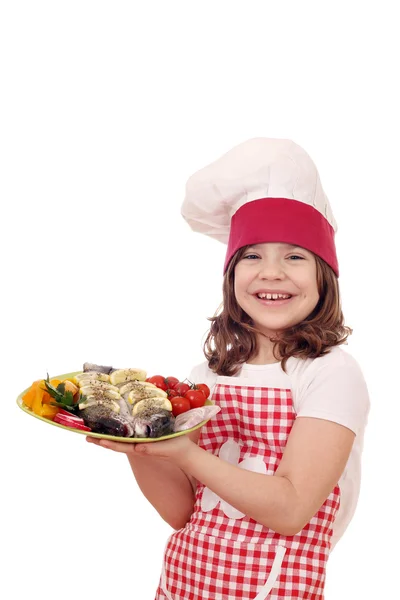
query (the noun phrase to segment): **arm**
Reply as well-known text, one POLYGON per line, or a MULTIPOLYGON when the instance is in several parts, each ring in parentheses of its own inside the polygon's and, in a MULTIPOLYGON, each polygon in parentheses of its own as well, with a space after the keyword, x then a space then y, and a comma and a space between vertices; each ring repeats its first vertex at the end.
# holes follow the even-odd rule
POLYGON ((353 443, 355 435, 350 429, 336 423, 320 419, 303 417, 296 420, 291 431, 285 451, 275 475, 265 475, 240 469, 205 451, 184 437, 151 445, 155 448, 142 447, 140 451, 146 453, 157 453, 178 465, 185 471, 200 481, 224 500, 242 512, 264 525, 283 535, 295 535, 308 523, 321 506, 339 480, 348 459, 353 443))
MULTIPOLYGON (((144 495, 162 517, 172 528, 177 530, 185 526, 193 512, 195 494, 197 483, 195 478, 176 465, 157 457, 144 456, 136 452, 127 454, 131 468, 139 487, 144 495)), ((187 435, 195 445, 199 441, 200 429, 187 435)))
MULTIPOLYGON (((131 468, 139 487, 144 495, 160 515, 172 528, 177 530, 185 526, 193 511, 195 494, 197 483, 194 477, 188 474, 179 466, 155 456, 148 456, 136 451, 136 446, 141 446, 141 444, 114 443, 107 440, 98 440, 94 438, 87 438, 87 441, 127 455, 131 468)), ((184 437, 190 437, 192 444, 197 445, 200 434, 200 429, 184 437)))
POLYGON ((160 515, 173 529, 177 530, 185 526, 193 511, 194 501, 194 491, 190 480, 181 468, 160 458, 127 454, 130 465, 140 490, 160 515))

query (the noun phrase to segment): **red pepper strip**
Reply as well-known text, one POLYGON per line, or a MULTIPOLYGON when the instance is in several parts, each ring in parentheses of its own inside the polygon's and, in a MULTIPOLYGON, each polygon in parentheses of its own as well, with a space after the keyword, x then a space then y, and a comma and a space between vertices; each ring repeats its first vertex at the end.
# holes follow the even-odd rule
POLYGON ((68 415, 57 413, 54 418, 54 421, 60 424, 68 427, 86 431, 91 431, 91 429, 85 425, 83 419, 72 415, 68 415))

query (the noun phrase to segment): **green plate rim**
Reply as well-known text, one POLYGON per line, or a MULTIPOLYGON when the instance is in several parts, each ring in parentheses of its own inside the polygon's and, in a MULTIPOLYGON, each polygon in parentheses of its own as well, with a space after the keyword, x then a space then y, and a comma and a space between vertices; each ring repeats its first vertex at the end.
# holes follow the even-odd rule
MULTIPOLYGON (((36 414, 28 407, 23 404, 22 396, 30 389, 31 385, 18 395, 16 402, 19 408, 26 413, 31 416, 46 423, 62 429, 90 437, 126 443, 149 443, 163 441, 176 438, 193 432, 205 425, 210 419, 206 419, 194 427, 187 430, 178 432, 157 438, 128 438, 97 433, 88 431, 84 431, 62 425, 51 420, 36 414)), ((78 374, 82 373, 82 371, 75 371, 69 373, 52 376, 51 379, 58 379, 63 380, 71 378, 78 374)), ((213 405, 214 403, 210 399, 206 400, 206 405, 213 405)))

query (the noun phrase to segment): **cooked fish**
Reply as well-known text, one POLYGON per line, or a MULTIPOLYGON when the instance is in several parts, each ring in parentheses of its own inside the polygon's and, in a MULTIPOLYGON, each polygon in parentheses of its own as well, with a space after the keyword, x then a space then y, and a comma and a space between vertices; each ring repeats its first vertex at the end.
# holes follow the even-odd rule
POLYGON ((86 425, 94 432, 109 435, 124 437, 132 437, 134 430, 134 418, 130 415, 129 410, 125 410, 123 406, 127 402, 123 400, 119 401, 120 407, 119 413, 115 411, 114 401, 99 401, 90 405, 86 408, 80 410, 79 414, 83 419, 86 425))
POLYGON ((172 408, 165 392, 144 381, 147 372, 137 369, 114 369, 110 367, 85 362, 83 374, 76 377, 82 395, 79 404, 79 413, 85 423, 93 432, 122 437, 147 437, 156 438, 173 432, 175 419, 171 411, 165 408, 166 402, 172 408), (133 416, 133 405, 142 400, 142 409, 133 416), (149 396, 156 396, 153 403, 148 400, 149 396))
POLYGON ((160 408, 156 406, 152 406, 142 411, 134 418, 134 432, 133 437, 144 438, 156 438, 173 433, 173 430, 175 419, 171 411, 160 408))
POLYGON ((86 362, 83 366, 83 371, 86 372, 92 371, 93 372, 109 374, 116 369, 113 369, 113 367, 98 365, 86 362))

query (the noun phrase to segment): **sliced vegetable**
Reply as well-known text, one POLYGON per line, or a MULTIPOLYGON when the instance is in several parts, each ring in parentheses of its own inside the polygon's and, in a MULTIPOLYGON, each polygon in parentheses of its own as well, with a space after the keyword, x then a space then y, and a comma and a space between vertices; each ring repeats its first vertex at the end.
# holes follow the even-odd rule
POLYGON ((51 420, 54 420, 55 417, 58 413, 60 409, 59 408, 55 406, 51 406, 50 404, 44 404, 42 405, 41 416, 42 416, 51 420))
POLYGON ((71 414, 66 414, 65 415, 66 411, 62 413, 59 413, 54 417, 54 421, 60 424, 68 427, 86 431, 91 431, 91 429, 85 425, 83 419, 71 414))
POLYGON ((32 407, 36 394, 36 389, 38 388, 39 384, 43 383, 43 380, 38 380, 33 383, 29 389, 24 395, 22 398, 23 403, 29 408, 33 408, 32 407))
POLYGON ((60 383, 55 388, 51 383, 48 376, 44 382, 47 391, 53 399, 52 404, 57 406, 61 408, 72 410, 77 407, 79 402, 81 398, 79 393, 79 389, 71 382, 67 380, 60 383), (76 389, 75 393, 72 392, 76 389))

